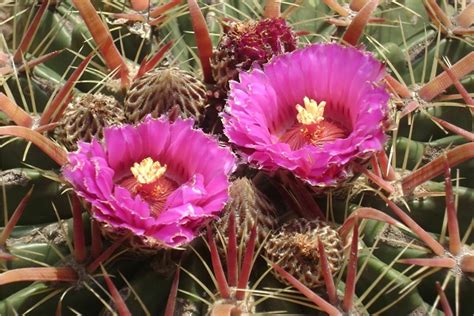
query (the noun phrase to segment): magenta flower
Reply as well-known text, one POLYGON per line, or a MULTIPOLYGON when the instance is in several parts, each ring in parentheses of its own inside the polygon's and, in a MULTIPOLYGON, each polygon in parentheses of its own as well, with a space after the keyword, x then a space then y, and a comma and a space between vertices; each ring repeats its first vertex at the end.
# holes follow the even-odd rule
POLYGON ((381 80, 384 76, 384 66, 369 54, 354 48, 333 44, 316 44, 275 58, 261 69, 255 69, 248 73, 240 72, 240 82, 232 82, 226 112, 223 116, 226 134, 232 143, 236 144, 248 161, 263 169, 272 171, 280 168, 292 171, 296 176, 315 186, 334 186, 352 175, 352 163, 369 157, 373 152, 382 150, 384 141, 384 125, 388 111, 387 104, 389 95, 381 85, 381 80))
POLYGON ((92 214, 94 218, 116 232, 130 232, 146 245, 157 247, 176 247, 190 242, 204 224, 218 215, 228 198, 228 176, 234 169, 235 164, 233 154, 226 148, 220 147, 217 142, 200 131, 192 129, 193 121, 177 119, 173 124, 164 118, 154 119, 148 117, 144 122, 136 126, 130 125, 105 129, 103 145, 94 139, 91 143, 80 142, 78 151, 69 154, 69 164, 64 167, 63 174, 79 195, 92 204, 92 214))

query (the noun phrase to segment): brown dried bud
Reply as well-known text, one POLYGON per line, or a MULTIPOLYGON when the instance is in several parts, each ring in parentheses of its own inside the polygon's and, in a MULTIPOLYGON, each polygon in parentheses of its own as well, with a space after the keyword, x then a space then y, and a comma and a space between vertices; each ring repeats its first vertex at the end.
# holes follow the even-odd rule
POLYGON ((180 117, 185 118, 193 118, 199 120, 204 111, 206 103, 206 89, 203 83, 194 76, 193 74, 175 67, 170 68, 159 68, 149 72, 134 81, 127 94, 125 101, 125 114, 128 121, 132 123, 136 123, 142 121, 149 113, 155 118, 173 111, 177 110, 180 117))
MULTIPOLYGON (((319 220, 307 220, 303 218, 293 220, 281 227, 281 229, 268 240, 264 247, 266 255, 272 263, 277 263, 285 270, 309 288, 314 288, 322 285, 324 281, 321 268, 318 247, 318 238, 324 247, 330 270, 333 275, 338 272, 343 263, 343 242, 337 231, 325 223, 319 220)), ((279 274, 275 273, 276 277, 281 281, 286 283, 279 274)))
POLYGON ((90 142, 95 137, 99 139, 103 139, 103 129, 109 126, 121 124, 125 121, 123 110, 119 102, 112 97, 100 94, 91 95, 87 94, 76 98, 73 102, 69 104, 59 122, 58 126, 55 130, 55 139, 69 150, 72 151, 77 149, 77 142, 81 140, 86 142, 90 142))

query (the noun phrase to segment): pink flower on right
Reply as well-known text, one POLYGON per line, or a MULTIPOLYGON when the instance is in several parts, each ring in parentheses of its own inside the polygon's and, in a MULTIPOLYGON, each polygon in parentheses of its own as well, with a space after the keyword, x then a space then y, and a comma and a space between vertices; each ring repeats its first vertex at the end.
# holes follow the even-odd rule
POLYGON ((366 160, 375 152, 383 150, 385 140, 384 127, 387 119, 389 95, 382 83, 385 72, 384 65, 368 53, 355 48, 332 44, 313 44, 302 49, 276 57, 260 69, 240 73, 240 82, 231 82, 228 102, 223 117, 226 135, 239 149, 248 162, 262 169, 273 171, 279 169, 289 170, 298 177, 312 185, 321 187, 336 186, 353 175, 352 168, 353 162, 366 160))

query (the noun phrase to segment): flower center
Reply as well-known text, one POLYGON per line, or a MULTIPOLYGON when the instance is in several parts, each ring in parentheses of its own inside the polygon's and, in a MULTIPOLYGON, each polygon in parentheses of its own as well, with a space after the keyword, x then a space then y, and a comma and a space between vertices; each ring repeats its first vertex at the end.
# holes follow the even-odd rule
POLYGON ((317 124, 324 120, 324 116, 323 116, 326 103, 327 102, 323 101, 318 104, 315 100, 304 97, 304 107, 299 104, 295 105, 298 112, 297 117, 297 121, 302 124, 305 125, 317 124))
POLYGON ((286 142, 292 150, 296 150, 308 144, 315 145, 320 145, 333 140, 346 137, 346 133, 344 129, 340 127, 337 123, 331 121, 324 117, 326 103, 324 100, 318 104, 316 101, 307 97, 304 97, 304 106, 297 104, 296 107, 297 112, 296 123, 290 128, 280 137, 281 141, 286 142))
POLYGON ((162 166, 159 161, 154 161, 149 157, 144 159, 139 163, 134 163, 133 167, 131 167, 131 171, 138 183, 143 184, 149 184, 154 182, 164 175, 166 171, 167 166, 165 165, 162 166))
POLYGON ((143 200, 144 200, 149 204, 152 214, 156 216, 162 212, 167 199, 170 194, 178 188, 178 184, 174 181, 165 176, 167 165, 161 165, 159 161, 155 161, 151 158, 147 157, 140 162, 133 165, 130 169, 133 176, 132 176, 125 179, 119 184, 129 190, 134 195, 139 194, 143 200))

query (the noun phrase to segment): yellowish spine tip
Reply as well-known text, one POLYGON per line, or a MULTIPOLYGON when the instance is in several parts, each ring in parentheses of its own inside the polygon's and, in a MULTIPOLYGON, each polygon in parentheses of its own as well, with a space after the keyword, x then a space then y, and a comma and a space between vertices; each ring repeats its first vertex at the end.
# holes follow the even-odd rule
POLYGON ((298 112, 297 117, 298 122, 302 124, 307 125, 318 123, 325 119, 323 115, 326 103, 327 102, 323 101, 318 104, 315 100, 304 97, 304 107, 299 104, 295 105, 298 112))
POLYGON ((144 159, 139 163, 134 163, 133 167, 131 167, 131 171, 138 183, 143 184, 149 184, 154 182, 164 175, 166 171, 167 166, 165 165, 162 166, 159 161, 153 161, 153 158, 148 157, 144 159))

